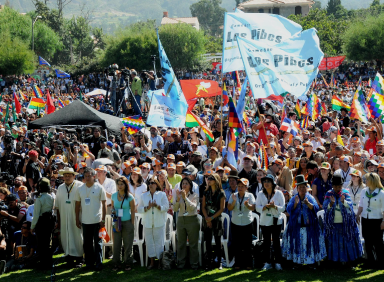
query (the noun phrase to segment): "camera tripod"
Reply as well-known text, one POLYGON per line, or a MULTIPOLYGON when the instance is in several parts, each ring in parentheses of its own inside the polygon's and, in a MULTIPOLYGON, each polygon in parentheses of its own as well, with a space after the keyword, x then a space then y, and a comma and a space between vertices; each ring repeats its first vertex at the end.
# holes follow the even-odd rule
MULTIPOLYGON (((125 91, 127 91, 128 95, 128 100, 130 100, 132 99, 138 108, 140 112, 139 114, 144 118, 141 110, 141 106, 137 103, 135 96, 134 96, 129 84, 129 75, 127 75, 124 79, 126 82, 126 87, 125 91)), ((118 116, 122 107, 123 103, 125 103, 125 93, 124 93, 121 99, 121 101, 117 110, 116 115, 117 116, 118 116)), ((119 91, 121 95, 121 90, 119 87, 119 91)), ((132 101, 131 104, 132 106, 132 101)))

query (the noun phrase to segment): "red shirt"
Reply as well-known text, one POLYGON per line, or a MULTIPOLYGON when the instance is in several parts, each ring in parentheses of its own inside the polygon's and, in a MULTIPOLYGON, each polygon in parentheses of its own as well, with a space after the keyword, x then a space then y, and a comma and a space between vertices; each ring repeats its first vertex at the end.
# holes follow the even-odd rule
POLYGON ((369 138, 366 142, 364 148, 367 152, 368 151, 371 156, 375 154, 376 154, 376 144, 377 142, 376 137, 374 141, 371 141, 369 138), (371 148, 374 151, 370 151, 371 148))
POLYGON ((267 145, 268 141, 265 134, 266 132, 268 136, 268 130, 269 132, 269 133, 275 135, 273 136, 277 136, 279 132, 279 131, 276 125, 272 123, 264 123, 265 130, 264 132, 263 127, 259 128, 259 133, 258 142, 259 144, 261 139, 265 145, 266 143, 267 145))

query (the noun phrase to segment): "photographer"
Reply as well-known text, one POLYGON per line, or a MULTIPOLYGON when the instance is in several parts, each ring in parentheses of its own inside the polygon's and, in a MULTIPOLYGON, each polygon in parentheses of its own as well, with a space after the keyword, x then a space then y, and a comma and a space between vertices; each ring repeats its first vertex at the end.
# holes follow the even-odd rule
POLYGON ((156 90, 156 78, 154 74, 154 71, 149 71, 149 73, 147 72, 143 73, 146 75, 148 84, 149 86, 149 90, 153 91, 156 90))
POLYGON ((28 153, 28 157, 26 159, 25 166, 24 164, 23 173, 25 170, 27 181, 27 185, 28 191, 34 191, 36 186, 37 182, 41 176, 38 161, 38 155, 37 151, 33 150, 28 153))
POLYGON ((142 82, 139 76, 137 76, 137 72, 132 70, 131 75, 132 80, 131 85, 131 89, 133 94, 136 101, 136 103, 134 100, 132 104, 136 115, 141 115, 142 117, 141 106, 142 86, 142 82))
POLYGON ((14 138, 10 135, 5 135, 3 138, 4 149, 2 153, 1 159, 1 163, 0 167, 2 172, 7 172, 12 175, 15 176, 17 175, 16 168, 16 163, 14 155, 13 157, 14 149, 13 145, 14 141, 14 138))

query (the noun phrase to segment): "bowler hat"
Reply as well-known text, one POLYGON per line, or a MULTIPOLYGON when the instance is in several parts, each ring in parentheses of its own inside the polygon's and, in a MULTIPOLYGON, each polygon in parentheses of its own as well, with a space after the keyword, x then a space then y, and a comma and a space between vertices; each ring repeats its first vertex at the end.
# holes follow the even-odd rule
POLYGON ((306 184, 308 183, 305 179, 304 175, 297 175, 296 178, 296 186, 298 186, 302 184, 306 184))
POLYGON ((229 173, 228 178, 232 178, 239 179, 238 174, 239 173, 235 170, 231 170, 229 173))
POLYGON ((343 185, 344 182, 342 176, 339 174, 334 174, 332 178, 332 185, 343 185))

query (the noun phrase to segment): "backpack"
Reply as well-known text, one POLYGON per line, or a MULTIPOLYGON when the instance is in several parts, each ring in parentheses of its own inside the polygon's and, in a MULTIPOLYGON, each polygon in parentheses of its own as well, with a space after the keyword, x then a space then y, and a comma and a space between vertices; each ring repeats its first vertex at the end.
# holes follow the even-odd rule
POLYGON ((170 270, 173 268, 175 268, 175 259, 173 251, 169 250, 168 251, 164 251, 160 256, 159 263, 160 261, 160 268, 163 270, 170 270))

